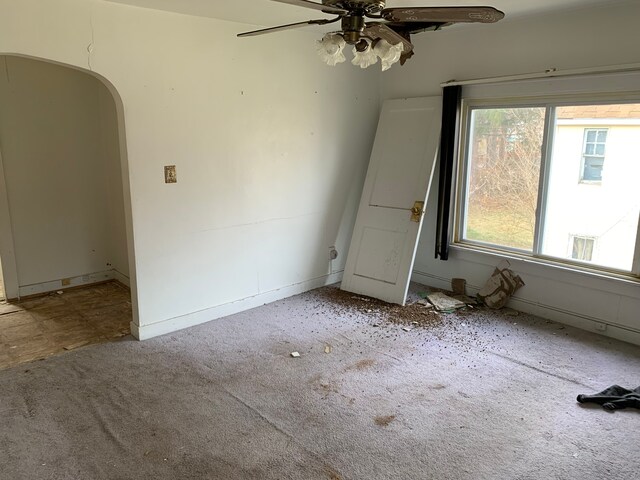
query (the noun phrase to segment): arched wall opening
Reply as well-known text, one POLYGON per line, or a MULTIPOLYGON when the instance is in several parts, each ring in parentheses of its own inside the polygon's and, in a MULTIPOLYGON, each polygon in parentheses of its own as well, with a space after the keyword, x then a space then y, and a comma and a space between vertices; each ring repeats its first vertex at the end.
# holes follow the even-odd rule
POLYGON ((115 88, 107 79, 87 70, 43 59, 14 54, 0 54, 0 255, 7 299, 14 299, 112 280, 130 287, 133 322, 137 322, 137 295, 129 178, 122 100, 115 88))

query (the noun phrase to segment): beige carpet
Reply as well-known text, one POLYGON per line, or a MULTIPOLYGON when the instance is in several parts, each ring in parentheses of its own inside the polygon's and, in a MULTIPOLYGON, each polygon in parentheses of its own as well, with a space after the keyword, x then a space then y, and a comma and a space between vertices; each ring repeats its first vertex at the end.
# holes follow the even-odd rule
POLYGON ((521 479, 610 479, 635 478, 640 470, 640 413, 630 410, 613 413, 575 403, 577 393, 594 393, 614 383, 633 388, 640 384, 640 348, 527 316, 512 316, 476 311, 444 316, 417 328, 388 322, 390 313, 378 309, 333 302, 331 291, 321 289, 201 326, 141 343, 129 340, 85 348, 0 372, 0 477, 10 479, 521 479), (290 358, 291 351, 300 351, 301 358, 290 358))

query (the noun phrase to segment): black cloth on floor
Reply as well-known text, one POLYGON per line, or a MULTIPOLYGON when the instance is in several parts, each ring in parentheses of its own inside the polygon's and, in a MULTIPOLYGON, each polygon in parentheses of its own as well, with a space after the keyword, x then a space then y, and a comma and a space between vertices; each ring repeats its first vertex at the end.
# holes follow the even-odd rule
POLYGON ((640 386, 633 390, 626 389, 617 385, 613 385, 599 393, 592 395, 578 395, 577 400, 580 403, 587 403, 587 402, 600 404, 604 409, 609 410, 623 409, 628 407, 640 409, 640 386))

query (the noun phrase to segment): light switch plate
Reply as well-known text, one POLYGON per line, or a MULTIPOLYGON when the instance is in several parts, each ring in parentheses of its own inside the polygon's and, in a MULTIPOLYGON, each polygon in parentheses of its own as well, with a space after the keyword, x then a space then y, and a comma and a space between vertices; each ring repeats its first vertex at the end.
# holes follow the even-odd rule
POLYGON ((169 184, 170 183, 177 183, 177 177, 176 166, 174 165, 164 166, 165 182, 165 183, 169 184))

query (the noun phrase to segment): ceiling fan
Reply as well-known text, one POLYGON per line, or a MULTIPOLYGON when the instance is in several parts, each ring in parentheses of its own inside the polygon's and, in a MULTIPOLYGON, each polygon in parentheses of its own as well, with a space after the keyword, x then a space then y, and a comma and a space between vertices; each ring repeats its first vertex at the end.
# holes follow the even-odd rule
POLYGON ((241 33, 237 37, 248 37, 312 25, 325 25, 341 21, 341 30, 327 34, 318 43, 318 53, 327 64, 334 65, 346 61, 343 51, 347 44, 352 45, 354 57, 352 63, 363 68, 374 65, 380 58, 383 72, 399 61, 402 66, 414 53, 410 35, 430 30, 437 30, 455 23, 495 23, 504 17, 504 13, 492 7, 484 6, 440 7, 408 7, 386 8, 386 0, 322 0, 322 3, 306 0, 271 0, 279 2, 321 11, 326 14, 335 15, 335 18, 312 20, 241 33), (373 19, 378 21, 367 21, 373 19))

